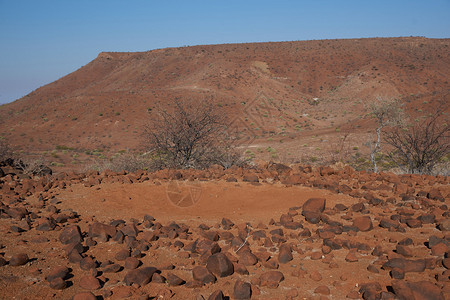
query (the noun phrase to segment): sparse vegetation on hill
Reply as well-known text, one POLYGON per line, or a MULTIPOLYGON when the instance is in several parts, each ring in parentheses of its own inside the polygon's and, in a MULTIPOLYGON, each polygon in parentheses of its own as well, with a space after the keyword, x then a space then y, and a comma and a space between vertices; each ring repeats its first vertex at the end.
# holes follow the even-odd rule
POLYGON ((234 150, 232 146, 232 141, 228 138, 226 125, 229 121, 224 112, 219 107, 209 100, 203 100, 199 101, 180 99, 175 99, 171 108, 167 109, 160 108, 152 112, 149 123, 146 127, 144 136, 147 148, 158 168, 206 168, 214 164, 224 165, 228 167, 238 160, 233 158, 234 150))

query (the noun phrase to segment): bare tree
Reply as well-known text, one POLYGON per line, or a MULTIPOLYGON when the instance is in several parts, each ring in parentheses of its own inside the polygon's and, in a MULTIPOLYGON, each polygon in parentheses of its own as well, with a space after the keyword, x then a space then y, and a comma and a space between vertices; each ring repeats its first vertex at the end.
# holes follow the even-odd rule
POLYGON ((12 158, 12 151, 7 141, 6 140, 1 138, 0 141, 0 162, 4 161, 9 158, 12 158))
POLYGON ((443 118, 445 109, 445 104, 438 107, 434 113, 422 122, 400 128, 398 127, 386 133, 385 142, 393 147, 394 151, 390 155, 391 159, 399 166, 405 168, 408 173, 431 174, 435 165, 445 156, 449 154, 450 150, 449 136, 450 128, 443 118))
POLYGON ((230 160, 231 150, 226 140, 226 128, 227 120, 226 116, 221 109, 210 100, 203 100, 199 101, 189 100, 182 100, 176 99, 171 110, 161 108, 156 111, 152 112, 150 123, 146 126, 144 135, 148 150, 160 164, 161 168, 165 167, 186 168, 205 168, 212 164, 224 164, 230 160))
POLYGON ((402 105, 398 99, 385 99, 377 97, 376 101, 369 105, 369 109, 370 113, 375 119, 377 125, 376 130, 376 138, 368 142, 368 145, 370 149, 370 159, 372 164, 374 168, 374 172, 377 173, 378 169, 376 156, 381 150, 381 137, 383 129, 388 126, 396 126, 400 125, 403 121, 403 116, 402 105))

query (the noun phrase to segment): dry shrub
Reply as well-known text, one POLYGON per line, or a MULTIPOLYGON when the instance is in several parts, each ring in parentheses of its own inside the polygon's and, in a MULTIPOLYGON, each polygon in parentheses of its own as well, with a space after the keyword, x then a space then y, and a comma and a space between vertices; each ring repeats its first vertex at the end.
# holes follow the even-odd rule
POLYGON ((232 141, 227 134, 227 118, 223 111, 210 100, 203 100, 199 101, 174 99, 172 109, 167 109, 159 108, 152 113, 151 118, 148 124, 145 128, 144 139, 144 146, 153 159, 153 168, 175 168, 179 169, 192 168, 207 168, 212 165, 217 164, 227 168, 240 162, 239 157, 234 150, 232 141))
POLYGON ((9 158, 12 158, 13 153, 11 148, 8 142, 4 139, 0 139, 0 162, 4 161, 9 158))
POLYGON ((125 153, 114 157, 110 159, 97 160, 87 167, 86 171, 91 170, 96 170, 100 172, 107 170, 118 172, 122 171, 133 172, 140 170, 146 170, 150 168, 151 164, 151 160, 142 155, 131 153, 125 153))

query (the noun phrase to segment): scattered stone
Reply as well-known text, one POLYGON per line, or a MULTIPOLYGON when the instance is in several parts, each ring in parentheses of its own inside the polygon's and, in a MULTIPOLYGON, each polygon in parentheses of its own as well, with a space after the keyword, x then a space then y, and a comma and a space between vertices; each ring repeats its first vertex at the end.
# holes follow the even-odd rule
POLYGON ((69 244, 78 243, 82 242, 83 240, 80 229, 77 225, 73 225, 73 226, 66 227, 61 233, 59 237, 60 242, 65 245, 69 244))
POLYGON ((222 291, 220 290, 218 290, 214 292, 208 297, 208 300, 224 300, 226 299, 222 291))
POLYGON ((327 286, 321 285, 322 286, 318 286, 314 291, 314 293, 319 294, 326 295, 330 295, 330 290, 327 286))
POLYGON ((303 204, 302 209, 303 210, 302 215, 305 212, 312 212, 321 213, 324 211, 326 203, 326 199, 322 198, 310 198, 303 204))
POLYGON ((227 256, 222 253, 218 253, 211 255, 207 260, 206 268, 213 274, 219 277, 225 277, 231 275, 234 271, 234 267, 232 263, 228 258, 227 256))
POLYGON ((399 280, 392 282, 392 286, 396 296, 400 299, 418 299, 429 300, 440 299, 444 300, 444 297, 439 287, 432 283, 427 281, 413 282, 407 282, 399 280))
MULTIPOLYGON (((92 257, 86 256, 80 260, 80 268, 87 271, 91 269, 96 268, 96 263, 92 257)), ((73 254, 73 251, 72 252, 73 254)))
POLYGON ((18 266, 25 265, 29 260, 29 258, 27 254, 23 253, 18 253, 20 254, 13 255, 10 260, 9 263, 9 265, 14 266, 18 266))
POLYGON ((363 232, 372 230, 373 228, 372 222, 370 217, 368 216, 360 216, 362 217, 358 217, 353 220, 353 226, 357 228, 358 228, 359 231, 363 231, 363 232))
POLYGON ((215 276, 209 272, 207 268, 202 266, 197 266, 192 269, 193 279, 202 283, 203 284, 214 283, 216 280, 215 276))
POLYGON ((101 287, 101 283, 100 282, 96 277, 88 275, 81 278, 79 284, 80 287, 86 290, 96 290, 100 288, 101 287))
POLYGON ((98 298, 95 295, 90 292, 82 292, 75 294, 72 299, 73 300, 95 300, 98 298))
POLYGON ((280 247, 279 251, 278 260, 281 263, 286 263, 292 260, 293 260, 292 249, 288 244, 282 244, 280 247))
POLYGON ((67 286, 66 280, 65 282, 63 278, 58 277, 53 280, 49 282, 50 288, 54 289, 59 290, 65 289, 67 286))
POLYGON ((312 280, 317 281, 321 281, 322 279, 322 275, 317 271, 315 270, 311 272, 310 277, 312 280))
POLYGON ((424 260, 410 260, 402 258, 392 258, 387 261, 387 262, 382 265, 383 269, 390 269, 397 268, 401 269, 405 272, 423 272, 425 269, 426 265, 424 260))
POLYGON ((235 283, 234 287, 233 292, 234 299, 250 299, 252 294, 251 284, 247 282, 238 279, 235 283))
POLYGON ((167 283, 171 286, 179 286, 184 284, 185 282, 185 281, 176 275, 170 272, 170 273, 167 274, 167 279, 166 277, 167 283))
POLYGON ((139 259, 138 259, 134 257, 127 257, 125 260, 125 268, 128 269, 136 269, 139 265, 140 263, 139 259))
POLYGON ((157 271, 156 268, 152 267, 146 267, 142 268, 131 270, 127 273, 124 279, 125 284, 128 286, 135 284, 139 286, 142 286, 148 283, 151 279, 153 274, 157 271))
POLYGON ((263 273, 260 277, 260 281, 261 281, 260 285, 262 286, 266 286, 269 288, 277 288, 280 282, 284 280, 284 274, 279 271, 270 271, 263 273))
POLYGON ((56 267, 52 269, 51 269, 46 278, 48 282, 55 280, 53 279, 60 278, 65 279, 69 273, 70 272, 69 268, 68 268, 64 266, 59 266, 61 267, 56 267))

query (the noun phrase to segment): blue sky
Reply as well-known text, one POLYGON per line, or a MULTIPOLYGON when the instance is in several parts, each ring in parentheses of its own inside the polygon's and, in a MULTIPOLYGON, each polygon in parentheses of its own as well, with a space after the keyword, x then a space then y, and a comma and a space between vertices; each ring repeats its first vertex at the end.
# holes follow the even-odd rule
POLYGON ((253 42, 346 38, 416 36, 423 36, 431 38, 448 38, 450 34, 450 0, 401 0, 379 1, 316 0, 304 1, 274 0, 270 1, 200 0, 165 1, 83 0, 72 1, 66 0, 0 0, 0 103, 10 102, 23 96, 38 88, 74 71, 92 60, 102 51, 145 51, 160 48, 190 45, 253 42))

